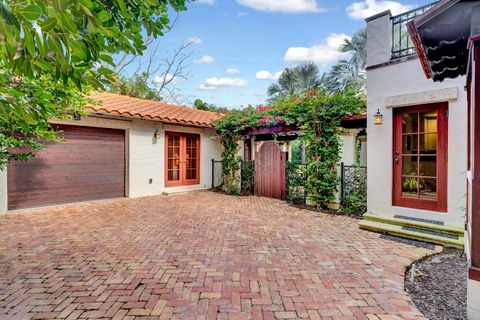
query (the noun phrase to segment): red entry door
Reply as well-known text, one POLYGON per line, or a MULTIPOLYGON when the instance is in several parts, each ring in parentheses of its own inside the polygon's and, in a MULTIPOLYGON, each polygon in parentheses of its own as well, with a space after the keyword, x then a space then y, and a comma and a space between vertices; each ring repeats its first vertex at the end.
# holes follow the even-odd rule
POLYGON ((200 173, 199 169, 200 159, 200 139, 199 135, 179 133, 167 132, 165 145, 166 151, 166 164, 165 162, 166 180, 165 184, 167 187, 174 186, 200 184, 200 173))
POLYGON ((394 117, 393 128, 394 132, 393 151, 393 205, 398 206, 443 212, 447 212, 447 163, 448 123, 447 113, 448 109, 447 103, 440 103, 400 108, 394 110, 394 117))

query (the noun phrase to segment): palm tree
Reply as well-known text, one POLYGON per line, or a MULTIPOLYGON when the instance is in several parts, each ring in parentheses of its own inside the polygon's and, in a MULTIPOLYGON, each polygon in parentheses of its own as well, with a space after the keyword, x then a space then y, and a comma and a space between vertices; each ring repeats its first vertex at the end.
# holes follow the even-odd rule
POLYGON ((341 52, 348 52, 352 54, 350 61, 352 63, 360 70, 364 70, 366 66, 367 52, 367 47, 366 49, 367 41, 367 31, 366 27, 360 29, 353 35, 351 39, 345 39, 341 47, 341 52))
POLYGON ((366 48, 367 40, 367 32, 366 28, 362 28, 353 35, 351 39, 345 39, 340 49, 341 52, 350 53, 352 57, 348 60, 342 60, 332 67, 331 71, 324 77, 324 84, 327 92, 339 92, 347 87, 351 87, 360 94, 364 94, 366 89, 366 66, 367 52, 366 48))
POLYGON ((340 60, 337 64, 333 66, 328 76, 328 84, 329 86, 327 91, 332 92, 337 92, 349 87, 353 88, 356 92, 361 93, 365 93, 366 74, 365 70, 359 69, 357 65, 356 65, 350 61, 344 60, 340 60))
POLYGON ((300 91, 311 90, 319 87, 319 69, 317 65, 312 62, 305 62, 295 67, 294 68, 294 72, 296 76, 298 84, 298 88, 300 91))
POLYGON ((267 93, 271 101, 280 101, 295 94, 299 94, 307 90, 317 89, 320 86, 319 69, 313 62, 305 62, 297 66, 289 68, 285 68, 281 74, 277 82, 273 84, 268 88, 267 93))

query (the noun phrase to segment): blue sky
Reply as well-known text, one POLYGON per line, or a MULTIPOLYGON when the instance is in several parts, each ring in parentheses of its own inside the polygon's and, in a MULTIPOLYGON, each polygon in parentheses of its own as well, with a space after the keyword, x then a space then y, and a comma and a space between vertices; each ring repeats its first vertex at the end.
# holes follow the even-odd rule
MULTIPOLYGON (((190 72, 188 80, 176 79, 173 86, 181 104, 190 105, 196 97, 219 106, 238 107, 250 104, 257 105, 265 102, 267 88, 275 79, 283 68, 311 59, 320 66, 321 71, 328 71, 331 66, 343 56, 338 53, 338 47, 343 38, 351 36, 355 31, 365 25, 364 18, 390 8, 394 15, 432 1, 414 1, 344 0, 340 1, 324 0, 198 0, 188 4, 188 10, 180 13, 175 28, 160 39, 160 49, 157 54, 158 61, 168 56, 176 48, 187 41, 195 40, 195 44, 190 47, 191 55, 188 68, 190 72)), ((125 72, 130 72, 137 67, 132 65, 125 72)))

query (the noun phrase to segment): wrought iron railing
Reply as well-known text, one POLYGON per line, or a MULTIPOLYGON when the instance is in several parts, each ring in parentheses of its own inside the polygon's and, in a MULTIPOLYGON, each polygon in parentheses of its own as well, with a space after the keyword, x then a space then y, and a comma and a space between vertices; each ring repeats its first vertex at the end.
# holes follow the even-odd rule
MULTIPOLYGON (((255 165, 255 161, 250 161, 242 160, 239 175, 240 173, 240 190, 241 194, 246 195, 253 195, 254 191, 255 165)), ((221 188, 223 184, 222 167, 222 161, 211 159, 212 173, 211 189, 217 189, 221 188)))
POLYGON ((395 59, 415 54, 416 52, 412 41, 408 33, 406 25, 409 21, 422 14, 430 9, 435 6, 439 2, 434 2, 398 15, 391 18, 392 24, 392 59, 395 59))
POLYGON ((341 173, 340 182, 341 182, 340 191, 341 211, 345 213, 356 215, 361 215, 366 212, 367 208, 367 168, 365 167, 354 165, 348 166, 341 163, 340 175, 341 173))

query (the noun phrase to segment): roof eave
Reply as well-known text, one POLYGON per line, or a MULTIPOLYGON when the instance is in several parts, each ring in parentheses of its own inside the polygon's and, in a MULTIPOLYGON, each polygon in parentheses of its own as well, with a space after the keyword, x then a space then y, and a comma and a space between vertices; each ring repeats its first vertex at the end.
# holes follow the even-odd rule
POLYGON ((434 76, 432 71, 426 55, 425 49, 423 45, 414 19, 407 23, 407 29, 410 36, 414 45, 416 52, 421 64, 422 68, 427 79, 430 79, 434 76))
POLYGON ((120 114, 116 112, 105 112, 93 110, 86 115, 92 117, 104 117, 114 119, 120 119, 124 120, 127 119, 131 120, 134 119, 146 121, 160 122, 165 124, 182 126, 202 128, 212 128, 214 127, 213 123, 211 124, 203 122, 184 122, 172 120, 164 118, 156 117, 152 118, 152 117, 148 118, 138 115, 130 115, 120 114))

